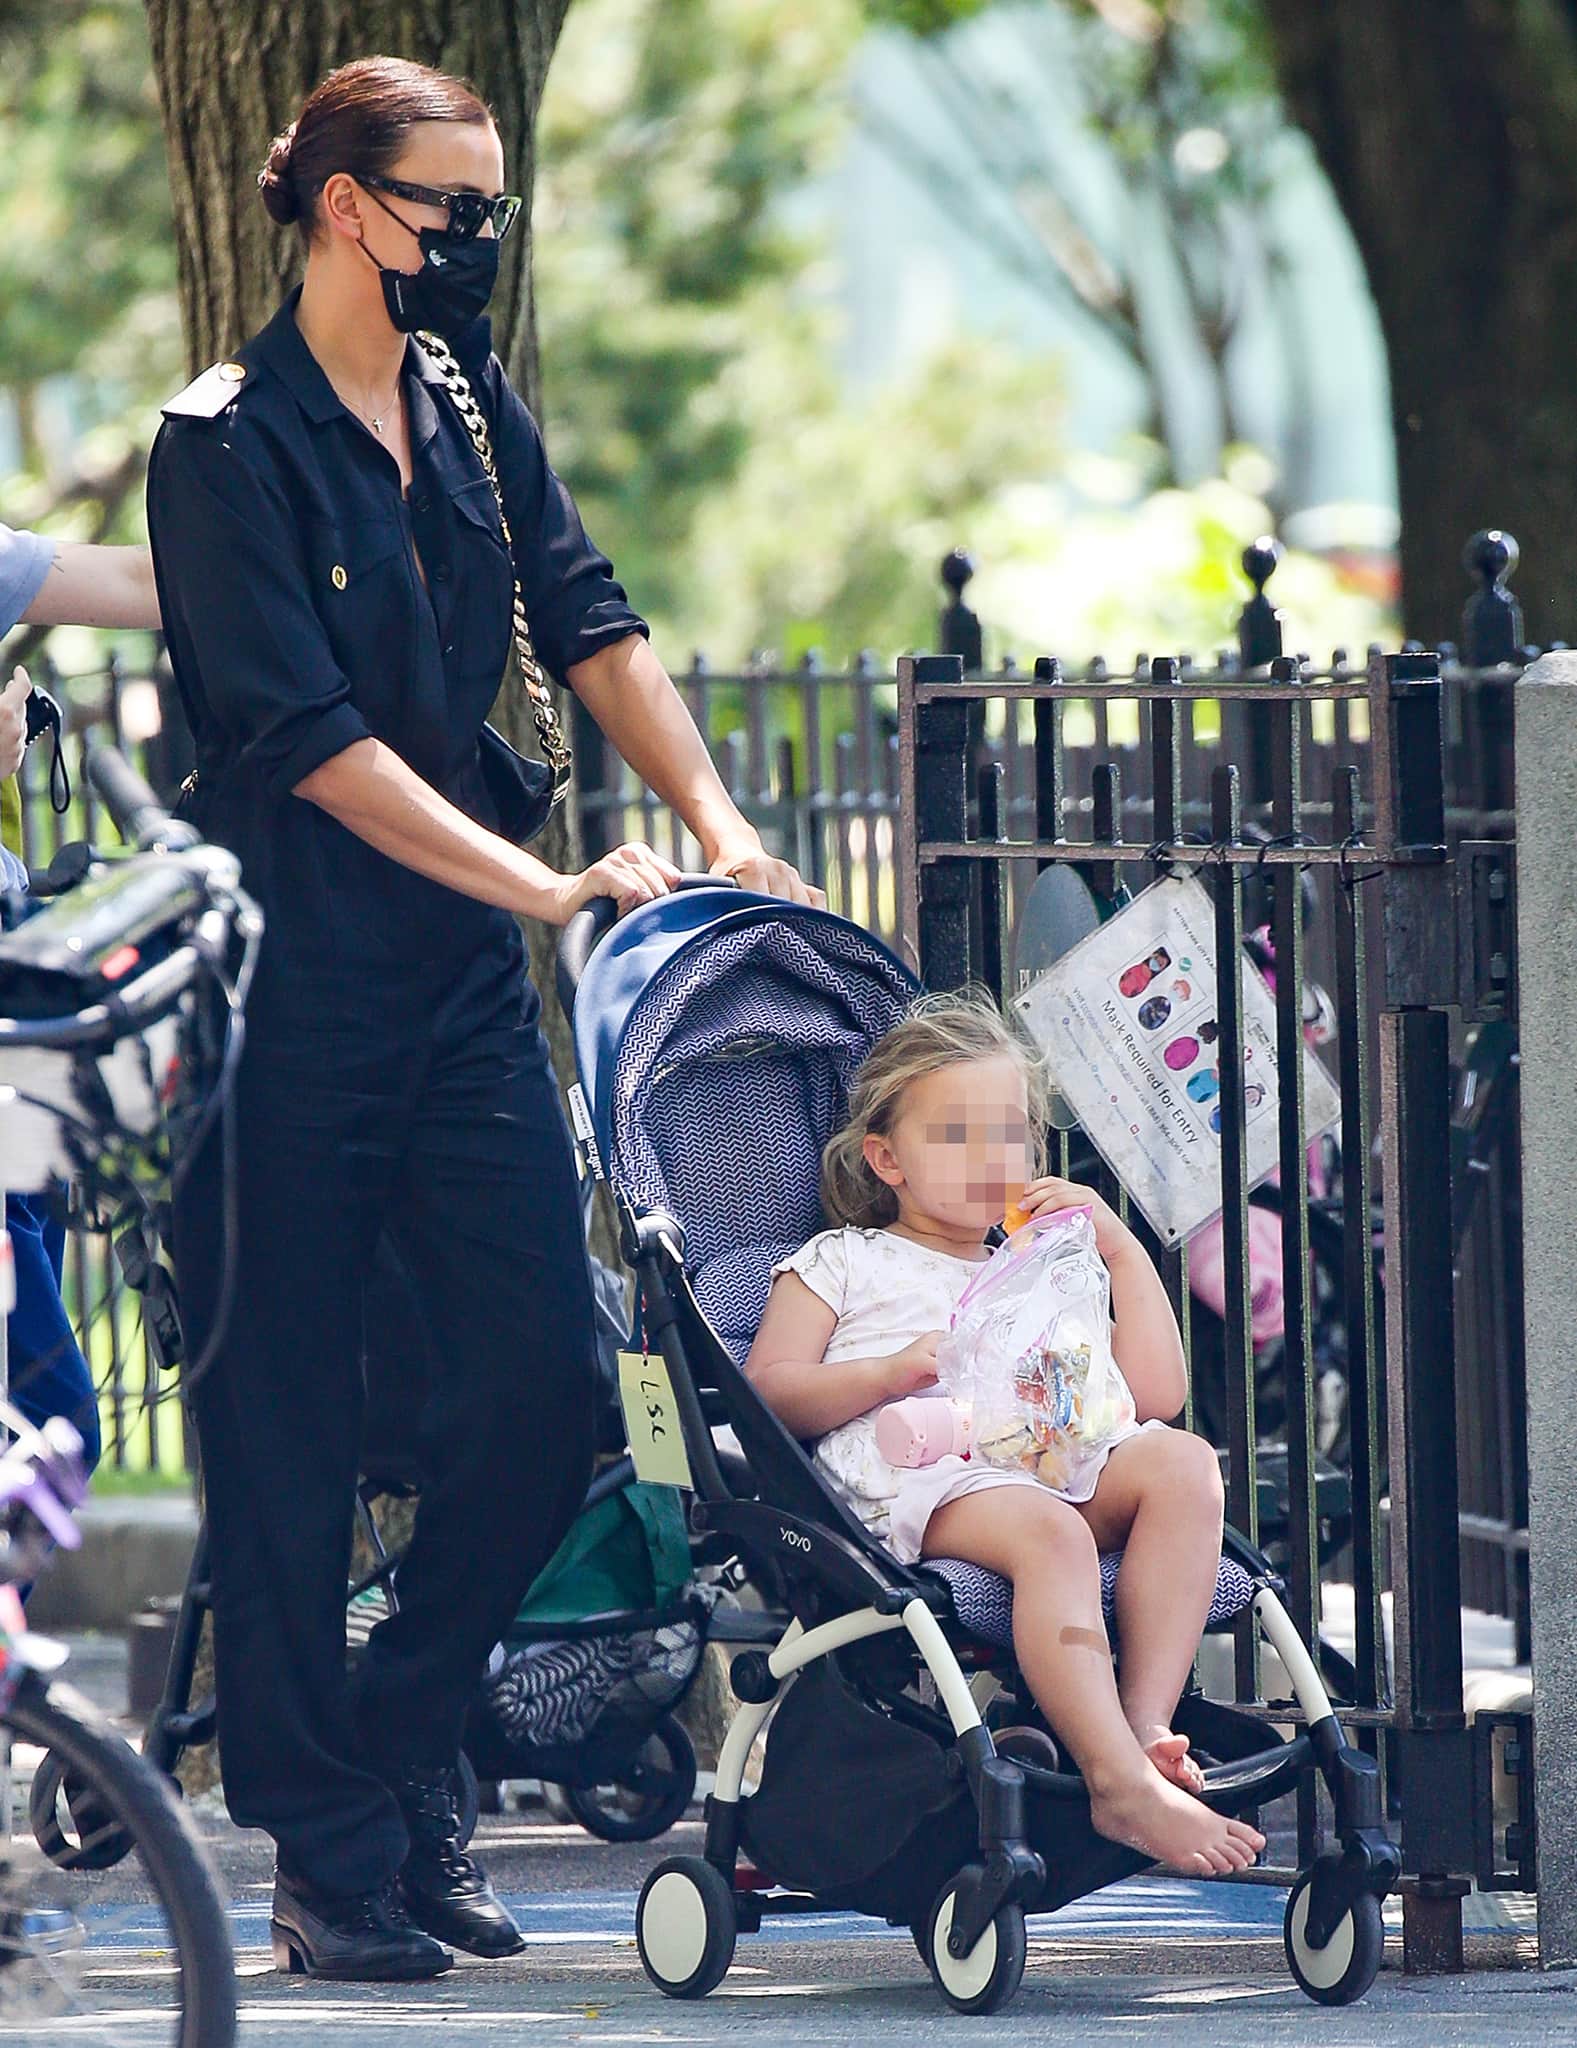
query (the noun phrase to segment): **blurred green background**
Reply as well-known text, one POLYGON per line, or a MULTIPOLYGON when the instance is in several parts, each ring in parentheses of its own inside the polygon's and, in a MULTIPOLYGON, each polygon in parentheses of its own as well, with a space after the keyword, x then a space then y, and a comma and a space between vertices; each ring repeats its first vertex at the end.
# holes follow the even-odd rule
MULTIPOLYGON (((716 667, 819 647, 831 663, 935 644, 938 560, 955 543, 972 549, 990 658, 1212 648, 1228 639, 1244 587, 1236 556, 1271 525, 1294 545, 1275 585, 1293 644, 1322 652, 1394 633, 1396 488, 1381 333, 1352 239, 1310 145, 1281 108, 1256 11, 1236 4, 1170 8, 1060 0, 985 9, 861 8, 852 0, 575 0, 553 61, 539 123, 534 255, 545 424, 552 453, 676 668, 702 648, 716 667)), ((0 517, 82 537, 141 537, 141 463, 163 398, 185 381, 164 150, 140 0, 13 0, 0 8, 0 517)))

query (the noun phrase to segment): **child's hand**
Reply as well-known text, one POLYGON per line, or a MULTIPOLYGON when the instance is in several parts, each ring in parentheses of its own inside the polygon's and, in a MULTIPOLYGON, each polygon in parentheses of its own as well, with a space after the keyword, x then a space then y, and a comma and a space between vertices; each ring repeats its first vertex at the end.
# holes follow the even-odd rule
POLYGON ((1118 1215, 1093 1189, 1052 1175, 1031 1182, 1020 1199, 1018 1207, 1028 1217, 1053 1214, 1070 1208, 1087 1207, 1091 1211, 1097 1249, 1104 1262, 1108 1264, 1137 1248, 1137 1241, 1118 1215))
POLYGON ((934 1386, 937 1380, 937 1352, 939 1341, 945 1333, 940 1330, 933 1330, 923 1334, 902 1350, 886 1359, 888 1393, 896 1398, 922 1391, 934 1386))

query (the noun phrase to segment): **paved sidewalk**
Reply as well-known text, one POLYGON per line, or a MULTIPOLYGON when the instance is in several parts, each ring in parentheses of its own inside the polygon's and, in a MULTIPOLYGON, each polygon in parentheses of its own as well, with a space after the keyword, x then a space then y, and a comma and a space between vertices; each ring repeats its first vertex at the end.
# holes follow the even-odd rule
MULTIPOLYGON (((1202 2048, 1341 2048, 1532 2048, 1577 2041, 1577 1973, 1538 1973, 1532 1900, 1505 1893, 1469 1900, 1468 1974, 1458 1979, 1409 1980, 1400 1973, 1399 1909, 1393 1909, 1386 1967, 1369 1998, 1345 2012, 1316 2008, 1292 1986, 1280 1943, 1284 1894, 1274 1887, 1140 1879, 1031 1922, 1029 1963, 1020 1997, 995 2019, 966 2021, 946 2011, 905 1931, 841 1914, 778 1923, 740 1941, 733 1970, 713 1997, 694 2005, 664 2001, 643 1978, 634 1940, 634 1900, 645 1873, 665 1855, 699 1850, 701 1821, 692 1815, 659 1844, 612 1847, 533 1808, 482 1819, 476 1847, 527 1933, 526 1953, 501 1965, 463 1959, 447 1977, 425 1987, 335 1987, 278 1977, 271 1966, 267 1918, 273 1861, 265 1838, 233 1830, 210 1798, 196 1808, 227 1886, 240 1975, 244 2048, 356 2048, 440 2037, 446 2048, 495 2048, 503 2041, 701 2044, 743 2038, 755 2048, 809 2048, 868 2039, 942 2045, 979 2030, 1002 2039, 1079 2043, 1162 2040, 1202 2048)), ((109 1710, 125 1699, 119 1644, 102 1638, 77 1643, 73 1676, 109 1710)), ((96 1880, 111 1932, 104 1964, 137 1947, 136 1877, 124 1869, 96 1880)))
MULTIPOLYGON (((698 2005, 665 2002, 643 1979, 633 1937, 635 1894, 647 1870, 665 1854, 699 1849, 700 1819, 687 1819, 662 1844, 614 1848, 536 1810, 483 1819, 476 1845, 527 1933, 526 1953, 501 1965, 462 1959, 450 1975, 425 1987, 336 1987, 280 1978, 270 1964, 267 1922, 272 1860, 263 1838, 234 1831, 205 1802, 199 1814, 219 1860, 230 1899, 241 1981, 243 2042, 254 2048, 360 2048, 437 2037, 449 2048, 513 2041, 692 2044, 743 2038, 761 2048, 883 2040, 939 2045, 977 2027, 997 2037, 1076 2043, 1143 2040, 1260 2048, 1266 2043, 1417 2048, 1530 2048, 1577 2039, 1577 1972, 1544 1978, 1532 1969, 1531 1901, 1474 1900, 1470 1974, 1459 1980, 1403 1979, 1397 1938, 1370 1998, 1344 2013, 1316 2009, 1290 1984, 1279 1938, 1284 1898, 1278 1889, 1141 1879, 1032 1923, 1028 1971, 1018 2000, 994 2020, 963 2021, 943 2008, 905 1932, 842 1914, 778 1924, 741 1939, 734 1968, 720 1990, 698 2005)), ((118 1915, 112 1951, 137 1952, 137 1916, 118 1915)), ((135 1880, 115 1873, 107 1889, 127 1893, 135 1880)), ((100 1951, 98 1967, 115 1974, 115 1953, 100 1951)))

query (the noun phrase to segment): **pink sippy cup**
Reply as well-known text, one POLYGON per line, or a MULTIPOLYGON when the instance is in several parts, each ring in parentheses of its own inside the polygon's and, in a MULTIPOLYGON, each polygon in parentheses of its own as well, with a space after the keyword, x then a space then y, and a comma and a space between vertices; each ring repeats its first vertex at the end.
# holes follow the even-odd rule
POLYGON ((884 1406, 877 1413, 874 1432, 877 1449, 891 1465, 910 1468, 929 1465, 950 1454, 968 1455, 970 1444, 970 1416, 953 1401, 944 1397, 910 1396, 884 1406))

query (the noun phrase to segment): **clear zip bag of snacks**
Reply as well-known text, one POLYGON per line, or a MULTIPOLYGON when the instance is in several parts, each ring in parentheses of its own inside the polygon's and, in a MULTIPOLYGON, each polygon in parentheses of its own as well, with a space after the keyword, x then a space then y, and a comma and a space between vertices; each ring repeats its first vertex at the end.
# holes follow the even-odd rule
POLYGON ((1083 1498, 1106 1451, 1136 1420, 1133 1398, 1111 1350, 1110 1279, 1096 1247, 1092 1211, 1083 1206, 1029 1219, 996 1250, 962 1296, 938 1352, 938 1388, 968 1407, 972 1456, 999 1467, 1027 1470, 1053 1489, 1083 1498))

